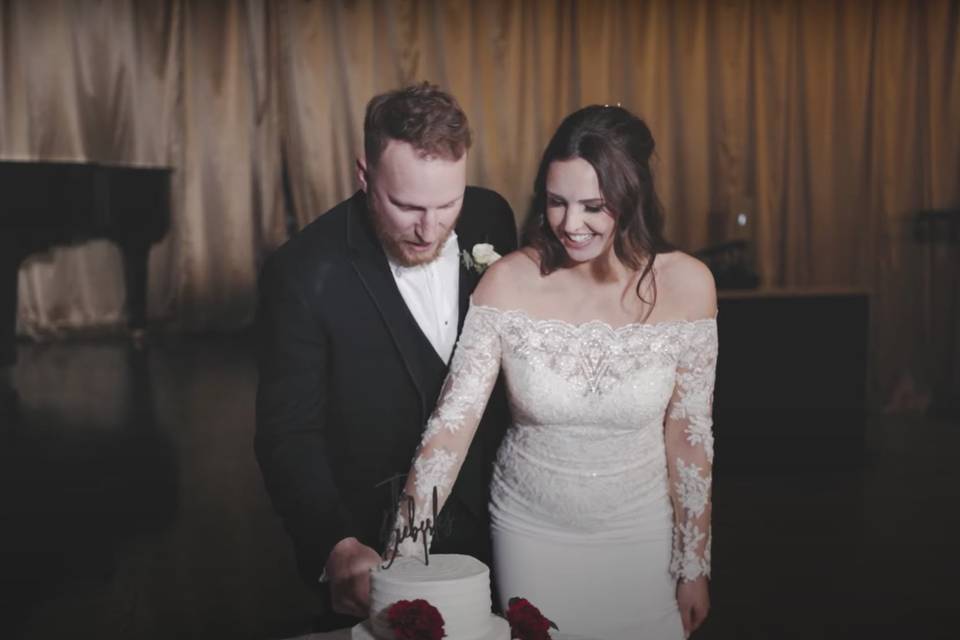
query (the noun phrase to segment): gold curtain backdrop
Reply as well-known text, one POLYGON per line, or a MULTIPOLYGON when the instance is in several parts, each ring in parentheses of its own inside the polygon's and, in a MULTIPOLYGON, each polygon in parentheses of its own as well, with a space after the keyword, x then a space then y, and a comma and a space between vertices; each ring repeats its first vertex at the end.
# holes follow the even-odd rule
MULTIPOLYGON (((933 263, 950 271, 954 258, 931 262, 910 239, 906 223, 917 210, 960 206, 960 2, 948 0, 781 1, 393 0, 102 1, 11 0, 0 4, 0 110, 0 158, 95 161, 174 167, 173 229, 151 256, 150 317, 181 329, 234 328, 252 320, 256 270, 264 254, 285 240, 283 168, 297 225, 304 225, 356 189, 353 166, 360 144, 364 104, 373 94, 426 78, 455 93, 470 117, 476 140, 469 163, 470 181, 499 190, 523 218, 540 152, 563 115, 587 103, 620 103, 647 119, 657 141, 657 184, 667 212, 669 237, 682 248, 695 251, 709 243, 709 214, 749 202, 760 275, 767 286, 852 286, 872 291, 873 388, 886 392, 905 371, 924 379, 948 355, 923 331, 944 315, 946 296, 924 294, 933 263)), ((20 272, 19 328, 25 335, 55 335, 74 327, 117 324, 122 318, 123 287, 118 252, 102 242, 36 255, 20 272)))

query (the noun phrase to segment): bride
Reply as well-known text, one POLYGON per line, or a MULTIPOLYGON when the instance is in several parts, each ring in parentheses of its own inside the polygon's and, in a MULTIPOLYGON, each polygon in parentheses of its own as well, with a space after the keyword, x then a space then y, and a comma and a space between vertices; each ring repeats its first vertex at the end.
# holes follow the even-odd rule
MULTIPOLYGON (((500 369, 504 372, 513 419, 494 464, 490 501, 494 573, 502 607, 512 597, 525 597, 558 625, 561 633, 603 638, 680 639, 701 625, 709 608, 711 473, 713 447, 711 407, 717 353, 716 296, 712 275, 701 262, 669 247, 662 236, 663 220, 648 164, 655 144, 645 123, 620 107, 590 106, 566 117, 544 152, 535 184, 535 201, 526 247, 492 264, 476 289, 439 403, 429 421, 405 487, 418 513, 429 513, 435 486, 441 507, 454 482, 500 369)), ((423 554, 422 544, 407 539, 398 547, 401 554, 423 554)))

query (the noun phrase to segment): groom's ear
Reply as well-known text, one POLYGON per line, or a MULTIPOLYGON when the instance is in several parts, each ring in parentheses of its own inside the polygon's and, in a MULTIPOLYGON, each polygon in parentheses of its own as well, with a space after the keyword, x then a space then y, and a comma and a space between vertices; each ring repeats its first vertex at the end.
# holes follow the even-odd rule
POLYGON ((356 168, 358 180, 361 186, 361 190, 367 193, 369 188, 369 177, 366 162, 364 158, 358 157, 356 161, 356 168))

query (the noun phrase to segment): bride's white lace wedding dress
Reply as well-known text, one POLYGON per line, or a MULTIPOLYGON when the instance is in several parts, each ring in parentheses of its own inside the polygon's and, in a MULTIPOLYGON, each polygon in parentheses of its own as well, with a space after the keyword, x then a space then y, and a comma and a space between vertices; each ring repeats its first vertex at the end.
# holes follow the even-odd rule
MULTIPOLYGON (((575 325, 563 321, 533 319, 527 312, 472 305, 436 409, 428 423, 407 487, 415 489, 416 513, 428 514, 434 486, 442 503, 454 481, 500 369, 504 370, 513 420, 497 456, 491 490, 491 514, 495 576, 502 606, 513 596, 525 597, 558 625, 561 633, 595 638, 668 640, 684 638, 675 596, 677 580, 690 580, 710 573, 710 497, 713 442, 711 408, 717 351, 716 319, 626 325, 616 328, 599 321, 575 325)), ((422 553, 422 543, 407 540, 400 546, 403 554, 422 553)))

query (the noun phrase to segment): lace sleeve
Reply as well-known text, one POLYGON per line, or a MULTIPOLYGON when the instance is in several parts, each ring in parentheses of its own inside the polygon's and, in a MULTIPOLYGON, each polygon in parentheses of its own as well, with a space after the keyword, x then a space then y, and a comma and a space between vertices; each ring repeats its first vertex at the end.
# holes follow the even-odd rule
POLYGON ((716 320, 709 319, 692 323, 678 361, 675 389, 667 411, 665 434, 667 464, 670 481, 670 494, 674 512, 673 550, 670 568, 671 573, 677 580, 690 581, 710 574, 710 536, 712 466, 713 458, 712 403, 718 347, 716 320))
POLYGON ((436 511, 442 509, 462 465, 499 373, 501 346, 497 325, 498 311, 490 307, 472 306, 468 312, 437 405, 428 421, 408 475, 385 557, 391 558, 395 549, 401 555, 423 557, 432 537, 432 528, 422 526, 426 519, 433 520, 433 493, 437 495, 436 511), (402 540, 396 545, 398 531, 402 540))

